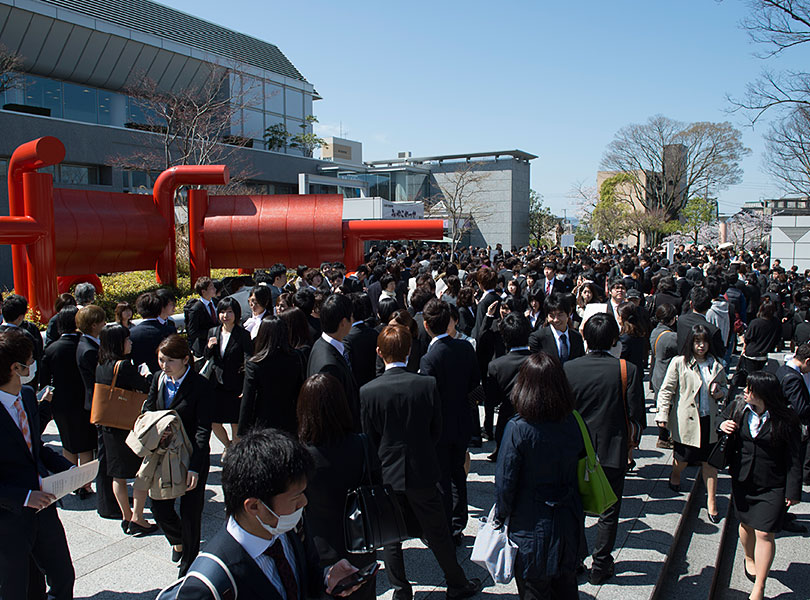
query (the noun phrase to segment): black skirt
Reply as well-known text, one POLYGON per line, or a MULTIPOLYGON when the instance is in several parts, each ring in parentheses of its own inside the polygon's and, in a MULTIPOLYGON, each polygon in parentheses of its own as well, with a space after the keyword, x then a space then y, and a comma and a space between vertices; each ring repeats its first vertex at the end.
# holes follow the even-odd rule
POLYGON ((126 439, 130 431, 108 427, 102 427, 103 442, 106 455, 107 469, 107 475, 110 477, 124 479, 131 479, 135 477, 143 459, 135 454, 126 444, 126 439))
POLYGON ((98 434, 95 426, 90 423, 90 412, 79 407, 73 407, 66 410, 53 410, 53 418, 56 423, 63 449, 72 454, 76 454, 84 452, 95 451, 97 447, 98 434))
POLYGON ((240 404, 241 406, 240 392, 229 391, 220 384, 215 384, 214 405, 212 413, 212 423, 229 424, 239 423, 240 404))
POLYGON ((742 523, 756 530, 773 533, 781 531, 785 515, 785 488, 758 488, 747 482, 739 482, 732 480, 733 499, 737 516, 742 523))
POLYGON ((695 447, 686 445, 679 442, 673 442, 673 454, 676 460, 681 462, 696 463, 701 463, 706 461, 712 448, 710 441, 710 434, 711 420, 710 416, 700 417, 700 447, 695 447))

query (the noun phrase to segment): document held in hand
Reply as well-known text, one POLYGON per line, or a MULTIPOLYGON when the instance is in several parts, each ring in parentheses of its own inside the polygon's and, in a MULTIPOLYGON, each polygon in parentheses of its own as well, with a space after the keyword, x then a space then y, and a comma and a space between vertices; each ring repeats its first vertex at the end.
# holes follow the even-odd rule
POLYGON ((95 479, 97 475, 99 466, 99 462, 97 459, 90 462, 74 468, 43 478, 42 481, 41 490, 52 494, 59 499, 76 490, 84 486, 95 479))

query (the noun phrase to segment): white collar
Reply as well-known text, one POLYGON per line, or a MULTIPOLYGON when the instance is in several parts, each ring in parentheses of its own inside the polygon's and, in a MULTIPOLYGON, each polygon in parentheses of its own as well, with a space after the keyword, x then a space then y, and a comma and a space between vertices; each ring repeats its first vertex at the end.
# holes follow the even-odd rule
POLYGON ((100 339, 98 338, 85 333, 85 334, 82 335, 93 341, 98 345, 100 345, 100 339))
POLYGON ((0 402, 6 408, 9 412, 17 398, 21 398, 21 394, 13 395, 0 389, 0 402))
POLYGON ((325 341, 331 345, 336 349, 337 349, 340 354, 343 355, 345 351, 345 346, 342 342, 328 335, 326 332, 322 332, 321 338, 325 341))
POLYGON ((248 554, 251 558, 255 559, 266 551, 276 540, 278 536, 268 539, 259 537, 252 534, 243 529, 231 515, 227 520, 226 530, 248 554))
POLYGON ((448 333, 444 333, 436 336, 431 340, 429 344, 429 348, 436 342, 441 339, 446 337, 450 337, 448 333))
POLYGON ((554 326, 549 324, 548 327, 551 329, 556 341, 559 341, 560 337, 565 336, 570 339, 569 330, 568 326, 565 331, 561 332, 557 330, 554 326))
POLYGON ((364 323, 364 321, 360 320, 361 321, 357 321, 353 323, 352 322, 352 327, 358 326, 364 323))
POLYGON ((520 347, 515 347, 509 348, 509 352, 514 352, 518 351, 529 350, 529 346, 518 346, 520 347))
POLYGON ((407 364, 404 362, 395 362, 391 363, 386 363, 385 366, 385 371, 388 371, 389 369, 396 368, 406 368, 407 364))
MULTIPOLYGON (((187 368, 183 375, 177 380, 176 381, 172 380, 175 385, 178 390, 183 381, 190 371, 190 366, 187 365, 187 368)), ((171 380, 171 378, 163 372, 166 380, 171 380)))
POLYGON ((256 321, 261 321, 267 313, 267 312, 266 308, 260 315, 251 315, 251 317, 247 320, 256 321))

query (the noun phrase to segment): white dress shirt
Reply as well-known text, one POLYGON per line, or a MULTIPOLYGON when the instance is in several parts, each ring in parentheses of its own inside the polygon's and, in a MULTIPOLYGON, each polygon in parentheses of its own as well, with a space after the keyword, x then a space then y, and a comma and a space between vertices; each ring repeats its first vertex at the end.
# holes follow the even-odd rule
POLYGON ((767 410, 761 415, 757 414, 750 405, 746 404, 744 410, 747 414, 747 424, 752 438, 756 438, 764 425, 770 418, 769 412, 767 410))
POLYGON ((323 332, 321 336, 322 339, 334 347, 343 356, 345 356, 345 345, 340 341, 328 335, 327 333, 323 332))

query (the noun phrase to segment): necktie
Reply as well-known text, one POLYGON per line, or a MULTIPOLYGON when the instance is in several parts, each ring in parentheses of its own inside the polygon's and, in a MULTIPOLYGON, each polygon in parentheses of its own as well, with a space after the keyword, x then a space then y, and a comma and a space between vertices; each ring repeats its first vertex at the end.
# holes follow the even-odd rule
POLYGON ((213 303, 209 302, 207 306, 208 306, 208 311, 213 321, 217 320, 215 311, 213 307, 213 303))
POLYGON ((13 403, 18 415, 18 425, 25 440, 28 449, 32 452, 32 441, 28 423, 27 414, 22 404, 20 397, 18 396, 13 403))
POLYGON ((287 600, 298 600, 298 585, 292 567, 284 554, 283 545, 278 538, 272 545, 265 550, 264 554, 273 559, 285 590, 287 600))
POLYGON ((546 295, 549 295, 551 291, 551 287, 552 285, 551 281, 547 281, 546 286, 546 295))
POLYGON ((569 356, 569 347, 567 337, 565 333, 560 336, 560 359, 562 363, 568 360, 569 356))
POLYGON ((167 377, 165 379, 165 395, 164 408, 168 409, 172 403, 177 391, 178 387, 179 387, 177 383, 172 381, 167 377))

